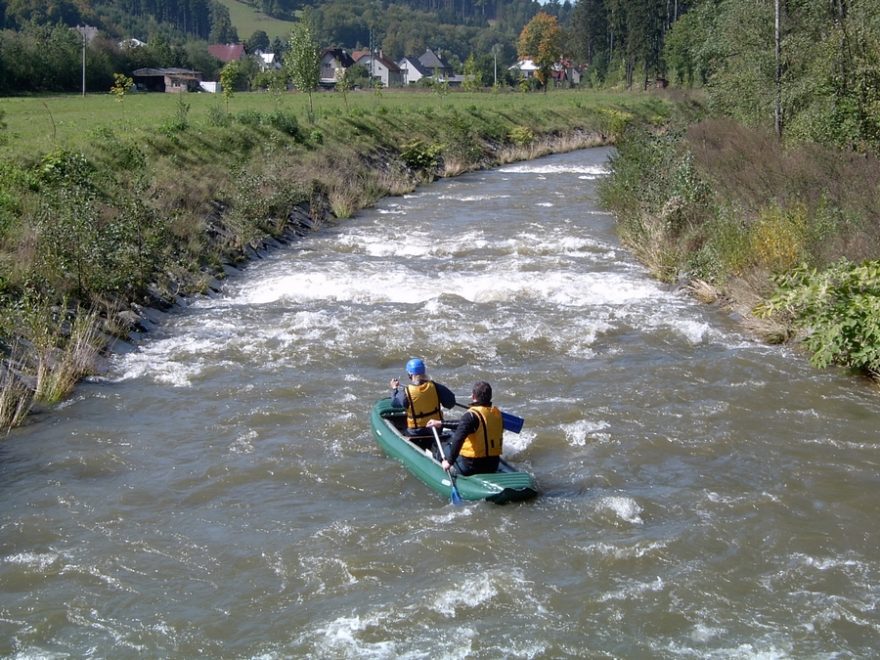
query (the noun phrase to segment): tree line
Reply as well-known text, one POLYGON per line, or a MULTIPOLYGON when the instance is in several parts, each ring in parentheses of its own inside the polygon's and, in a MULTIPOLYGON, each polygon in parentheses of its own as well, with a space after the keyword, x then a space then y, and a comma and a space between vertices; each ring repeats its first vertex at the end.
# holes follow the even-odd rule
POLYGON ((776 127, 787 139, 838 145, 859 150, 876 149, 880 144, 880 18, 876 0, 778 0, 769 3, 751 0, 580 0, 574 7, 568 31, 568 51, 579 60, 592 66, 594 80, 622 79, 627 86, 651 84, 659 78, 687 87, 699 87, 706 90, 711 111, 760 128, 776 127))

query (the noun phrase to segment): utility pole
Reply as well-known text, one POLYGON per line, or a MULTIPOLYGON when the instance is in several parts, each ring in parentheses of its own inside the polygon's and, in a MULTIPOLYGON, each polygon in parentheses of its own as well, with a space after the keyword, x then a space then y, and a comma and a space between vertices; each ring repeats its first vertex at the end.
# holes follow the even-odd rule
POLYGON ((370 80, 372 86, 374 74, 374 52, 373 31, 371 26, 369 34, 370 66, 370 80))

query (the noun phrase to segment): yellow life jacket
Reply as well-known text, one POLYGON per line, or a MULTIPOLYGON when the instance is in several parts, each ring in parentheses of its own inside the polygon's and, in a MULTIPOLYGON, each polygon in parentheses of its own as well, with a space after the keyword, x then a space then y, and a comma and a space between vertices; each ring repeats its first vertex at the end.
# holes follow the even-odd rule
POLYGON ((442 412, 440 406, 439 394, 433 382, 428 381, 417 385, 407 385, 405 389, 407 406, 407 427, 411 429, 425 427, 428 421, 434 419, 442 421, 442 412))
POLYGON ((503 424, 501 411, 497 407, 477 406, 471 405, 468 410, 477 416, 480 422, 476 430, 465 438, 460 453, 463 457, 476 458, 491 456, 500 456, 502 452, 503 424))

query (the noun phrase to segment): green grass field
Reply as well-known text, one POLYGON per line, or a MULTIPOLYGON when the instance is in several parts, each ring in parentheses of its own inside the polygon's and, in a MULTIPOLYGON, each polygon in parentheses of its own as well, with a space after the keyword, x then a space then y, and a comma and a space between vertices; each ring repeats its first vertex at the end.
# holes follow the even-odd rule
MULTIPOLYGON (((135 133, 156 128, 176 117, 180 101, 189 106, 188 121, 194 125, 206 123, 211 110, 226 109, 225 98, 220 94, 190 93, 181 97, 175 94, 149 93, 130 94, 121 103, 109 92, 105 94, 0 98, 0 111, 5 112, 6 129, 0 132, 0 156, 16 159, 26 159, 59 147, 78 150, 92 141, 102 139, 108 129, 118 132, 135 133)), ((563 108, 600 112, 612 108, 637 110, 638 114, 663 113, 663 102, 657 97, 646 94, 580 90, 555 91, 548 93, 479 93, 453 92, 442 97, 428 90, 386 90, 378 94, 372 91, 348 92, 348 110, 341 92, 320 92, 313 95, 317 126, 326 130, 339 118, 350 114, 379 113, 392 123, 395 115, 415 113, 429 117, 433 111, 457 109, 463 112, 485 111, 502 114, 516 124, 518 115, 536 113, 550 115, 563 108)), ((234 115, 252 111, 270 113, 279 108, 296 115, 303 127, 307 126, 308 95, 292 92, 279 96, 263 92, 235 93, 229 103, 229 112, 234 115)))
POLYGON ((294 22, 280 20, 267 16, 253 7, 236 0, 219 0, 220 3, 229 9, 231 21, 238 33, 239 38, 243 41, 248 40, 255 31, 264 30, 271 40, 278 36, 283 40, 287 40, 294 22))

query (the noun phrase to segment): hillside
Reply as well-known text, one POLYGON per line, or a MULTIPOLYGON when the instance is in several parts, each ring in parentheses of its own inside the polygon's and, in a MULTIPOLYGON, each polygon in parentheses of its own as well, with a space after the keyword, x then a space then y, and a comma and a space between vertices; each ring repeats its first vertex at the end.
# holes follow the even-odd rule
POLYGON ((231 22, 240 37, 245 39, 260 30, 265 32, 271 41, 277 38, 285 41, 289 35, 293 22, 268 16, 258 9, 237 0, 216 0, 228 9, 231 22))

